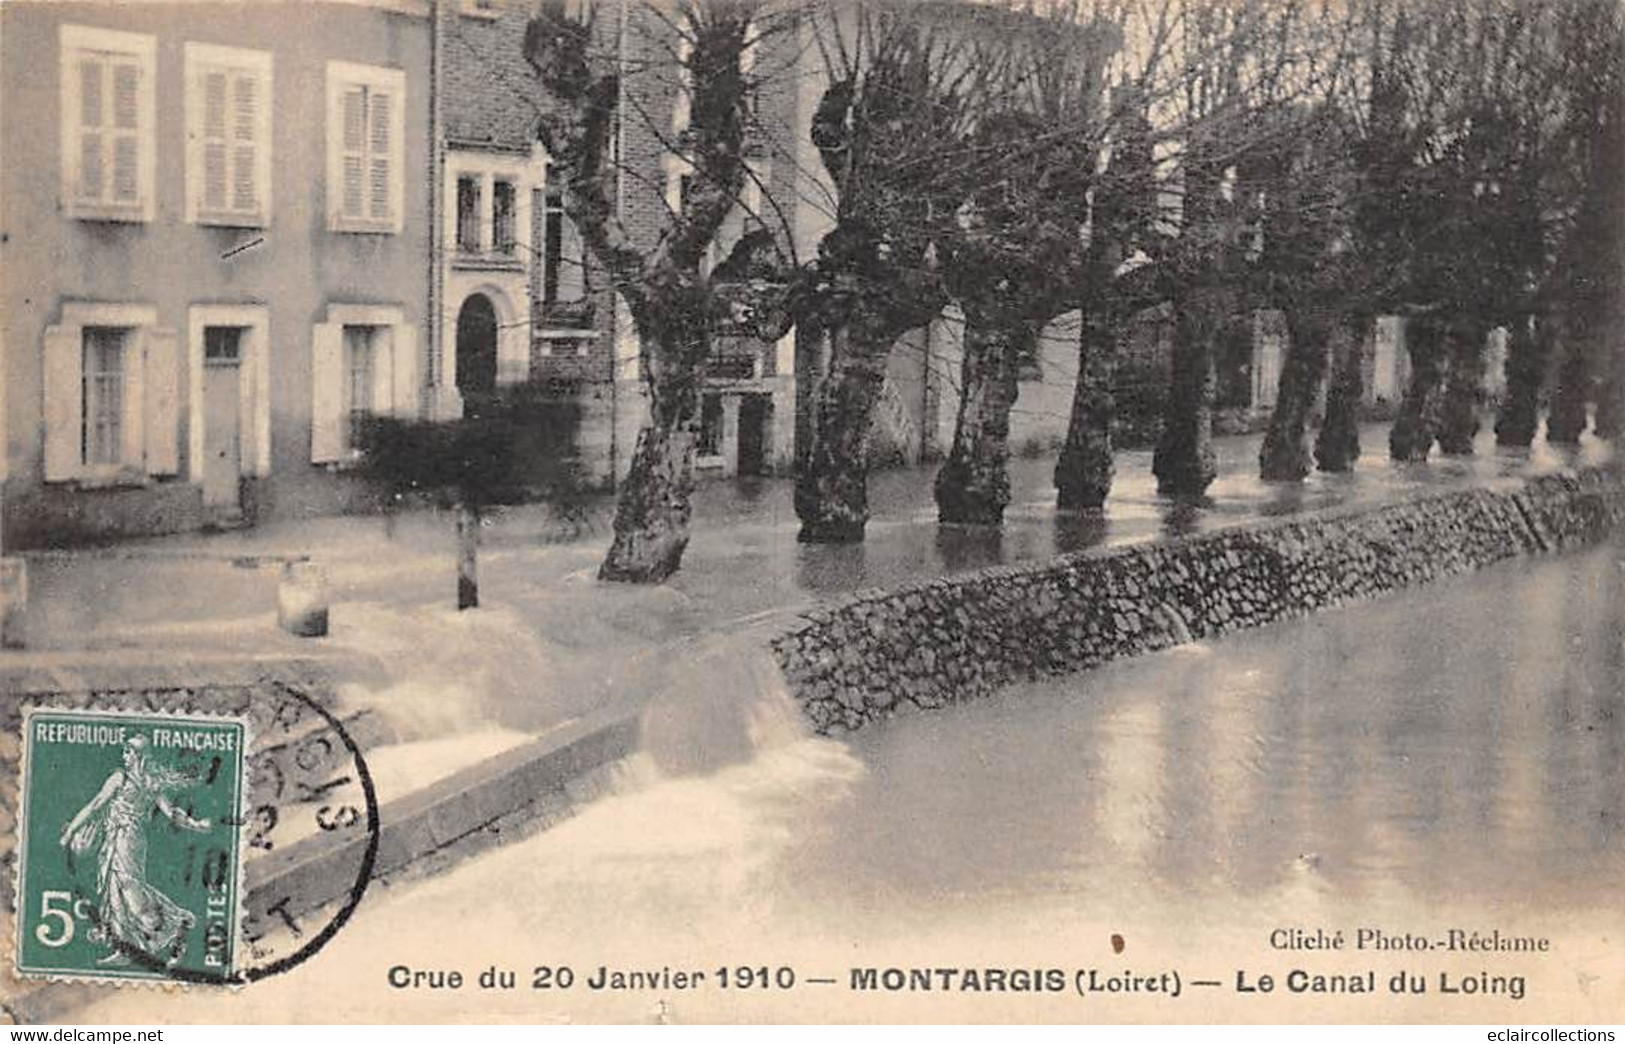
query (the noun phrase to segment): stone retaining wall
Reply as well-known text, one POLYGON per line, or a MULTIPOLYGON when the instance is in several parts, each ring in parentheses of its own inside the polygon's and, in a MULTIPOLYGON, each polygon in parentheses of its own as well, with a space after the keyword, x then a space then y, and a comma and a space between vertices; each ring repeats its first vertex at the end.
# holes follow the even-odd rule
POLYGON ((1039 564, 997 568, 854 597, 835 607, 811 613, 771 643, 790 690, 821 733, 853 730, 907 707, 931 708, 980 696, 1009 683, 1086 669, 1106 661, 1258 625, 1468 571, 1517 555, 1583 545, 1601 539, 1625 517, 1625 474, 1600 469, 1531 479, 1515 490, 1461 490, 1378 508, 1328 513, 1155 544, 1078 553, 1039 564))

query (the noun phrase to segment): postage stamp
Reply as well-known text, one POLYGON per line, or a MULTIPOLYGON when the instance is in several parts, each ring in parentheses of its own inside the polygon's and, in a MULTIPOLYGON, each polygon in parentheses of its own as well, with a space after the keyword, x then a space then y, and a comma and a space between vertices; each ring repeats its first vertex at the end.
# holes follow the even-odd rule
POLYGON ((129 980, 231 981, 239 958, 247 720, 187 713, 31 708, 23 713, 15 958, 16 972, 29 977, 129 980))

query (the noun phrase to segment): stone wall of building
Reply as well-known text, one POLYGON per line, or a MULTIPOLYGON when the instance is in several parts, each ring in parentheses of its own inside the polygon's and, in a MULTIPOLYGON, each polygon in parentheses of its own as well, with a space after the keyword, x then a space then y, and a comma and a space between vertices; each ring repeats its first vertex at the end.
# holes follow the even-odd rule
POLYGON ((1085 552, 1038 564, 994 568, 892 590, 874 591, 813 613, 774 640, 773 649, 791 691, 818 732, 851 731, 909 706, 928 709, 984 695, 1009 683, 1078 671, 1116 658, 1151 651, 1410 587, 1522 554, 1578 546, 1600 539, 1625 518, 1625 474, 1615 469, 1534 478, 1515 490, 1460 490, 1400 504, 1299 518, 1150 545, 1085 552))

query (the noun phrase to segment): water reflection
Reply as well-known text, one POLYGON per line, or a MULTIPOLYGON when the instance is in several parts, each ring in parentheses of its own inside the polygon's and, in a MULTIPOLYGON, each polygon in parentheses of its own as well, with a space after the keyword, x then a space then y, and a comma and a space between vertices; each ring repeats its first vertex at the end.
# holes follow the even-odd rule
POLYGON ((1625 546, 1564 560, 1516 562, 1407 596, 1113 666, 1072 679, 1018 688, 990 700, 859 735, 853 745, 874 774, 852 801, 864 823, 797 855, 793 876, 805 882, 840 849, 866 853, 860 865, 822 883, 832 893, 851 889, 853 875, 900 883, 916 870, 922 834, 954 859, 932 863, 932 883, 948 891, 971 891, 1060 874, 1085 904, 1121 889, 1154 889, 1171 903, 1190 890, 1237 897, 1311 880, 1348 900, 1397 890, 1415 905, 1447 898, 1588 905, 1625 896, 1625 757, 1625 652, 1625 546), (1060 847, 1043 851, 1028 834, 1040 829, 1060 847))
POLYGON ((1212 499, 1205 497, 1178 497, 1168 498, 1164 501, 1162 520, 1162 532, 1166 537, 1177 538, 1192 535, 1202 530, 1206 514, 1215 506, 1212 499))
POLYGON ((805 591, 820 593, 835 593, 853 591, 866 585, 866 547, 864 542, 840 544, 795 544, 795 587, 805 591))
POLYGON ((1074 512, 1057 512, 1054 516, 1054 544, 1056 552, 1063 554, 1086 550, 1106 542, 1111 532, 1111 523, 1103 511, 1096 509, 1074 512))
POLYGON ((955 525, 938 525, 935 537, 935 546, 944 570, 951 572, 965 572, 1004 562, 1004 530, 1000 526, 955 525))

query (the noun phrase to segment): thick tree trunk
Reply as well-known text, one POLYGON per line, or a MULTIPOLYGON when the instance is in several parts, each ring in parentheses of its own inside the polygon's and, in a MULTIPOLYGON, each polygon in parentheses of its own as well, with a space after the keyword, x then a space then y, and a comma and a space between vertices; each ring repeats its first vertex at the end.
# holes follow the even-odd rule
POLYGON ((1161 432, 1153 457, 1153 470, 1160 494, 1183 496, 1200 496, 1217 476, 1216 460, 1212 445, 1212 414, 1217 384, 1213 358, 1213 341, 1221 321, 1221 311, 1211 292, 1198 292, 1189 299, 1175 302, 1177 311, 1170 391, 1161 432))
POLYGON ((1573 445, 1578 443, 1588 424, 1587 407, 1587 372, 1584 330, 1573 315, 1565 318, 1558 335, 1558 350, 1561 354, 1547 422, 1547 442, 1556 444, 1573 445))
POLYGON ((457 607, 459 611, 479 607, 479 588, 477 564, 477 550, 479 538, 480 521, 478 511, 468 504, 460 501, 457 505, 455 520, 457 543, 457 607))
POLYGON ((866 481, 868 440, 875 406, 884 385, 887 360, 894 337, 883 329, 870 330, 852 321, 831 326, 829 370, 822 377, 815 392, 810 443, 798 456, 794 503, 801 526, 797 540, 808 543, 842 543, 862 541, 868 516, 866 481))
POLYGON ((599 571, 600 580, 659 584, 678 570, 690 536, 700 388, 703 382, 704 360, 708 349, 662 344, 660 353, 649 355, 650 422, 639 433, 626 477, 620 486, 613 525, 613 540, 599 571))
POLYGON ((1080 333, 1080 357, 1078 374, 1066 438, 1054 471, 1058 511, 1083 511, 1101 509, 1109 493, 1114 475, 1111 427, 1115 410, 1113 391, 1115 348, 1108 314, 1103 309, 1085 312, 1080 333))
POLYGON ((1510 341, 1506 364, 1506 391, 1495 425, 1497 444, 1510 447, 1527 447, 1531 445, 1539 425, 1540 394, 1546 365, 1546 338, 1544 328, 1537 334, 1526 320, 1514 323, 1509 331, 1510 341))
POLYGON ((966 323, 959 408, 952 448, 935 481, 935 494, 941 524, 999 525, 1011 496, 1008 470, 1010 415, 1019 391, 1018 370, 1021 352, 1032 350, 1033 332, 971 316, 966 323))
POLYGON ((1315 457, 1320 470, 1334 473, 1351 471, 1360 455, 1359 428, 1359 415, 1363 389, 1362 340, 1364 330, 1369 329, 1369 323, 1356 325, 1352 330, 1347 326, 1339 326, 1333 337, 1334 372, 1328 390, 1326 416, 1315 444, 1315 457))
POLYGON ((1479 413, 1482 402, 1486 343, 1488 332, 1477 321, 1447 325, 1445 332, 1445 356, 1447 365, 1442 396, 1438 440, 1442 453, 1454 456, 1468 456, 1474 454, 1473 443, 1480 426, 1479 413))
POLYGON ((1444 372, 1443 331, 1436 321, 1427 317, 1416 317, 1407 324, 1406 335, 1411 365, 1410 381, 1403 396, 1398 415, 1390 432, 1390 456, 1394 461, 1424 462, 1430 453, 1439 429, 1444 372))
POLYGON ((1286 314, 1289 342, 1278 388, 1276 403, 1260 451, 1260 476, 1266 481, 1301 481, 1311 469, 1306 427, 1307 418, 1315 403, 1326 370, 1328 322, 1324 316, 1307 310, 1295 310, 1286 314))

